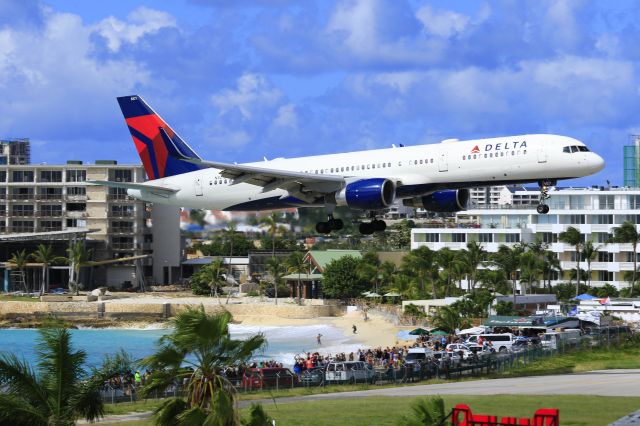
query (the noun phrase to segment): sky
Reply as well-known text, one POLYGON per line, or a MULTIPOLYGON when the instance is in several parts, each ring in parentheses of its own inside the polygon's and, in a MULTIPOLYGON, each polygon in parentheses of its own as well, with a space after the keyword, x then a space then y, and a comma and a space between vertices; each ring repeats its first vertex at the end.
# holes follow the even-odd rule
POLYGON ((134 0, 0 0, 0 138, 29 137, 32 142, 32 162, 53 164, 76 160, 116 159, 121 163, 140 163, 115 98, 135 94, 143 97, 204 159, 238 162, 385 147, 395 144, 416 145, 450 138, 467 139, 536 133, 562 134, 579 139, 605 158, 607 166, 600 174, 566 183, 570 185, 623 185, 623 146, 630 143, 630 134, 640 134, 640 42, 639 1, 525 0, 464 1, 374 0, 185 0, 164 1, 134 0))

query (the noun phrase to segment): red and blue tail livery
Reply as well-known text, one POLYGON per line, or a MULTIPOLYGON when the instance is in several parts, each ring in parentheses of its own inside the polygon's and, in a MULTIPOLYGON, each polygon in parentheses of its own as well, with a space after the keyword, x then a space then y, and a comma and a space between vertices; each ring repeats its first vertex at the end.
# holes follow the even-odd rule
POLYGON ((184 160, 202 160, 191 148, 141 97, 133 95, 116 98, 119 104, 148 178, 152 180, 186 173, 202 169, 203 166, 184 160))

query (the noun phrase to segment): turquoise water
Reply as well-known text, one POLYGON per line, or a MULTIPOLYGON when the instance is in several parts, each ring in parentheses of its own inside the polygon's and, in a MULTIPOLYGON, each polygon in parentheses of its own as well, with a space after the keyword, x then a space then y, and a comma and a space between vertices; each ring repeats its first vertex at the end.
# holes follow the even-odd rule
MULTIPOLYGON (((350 341, 348 337, 338 328, 327 325, 295 326, 289 327, 262 327, 238 325, 232 324, 229 329, 233 338, 245 338, 259 332, 263 332, 269 345, 262 353, 256 355, 256 359, 274 359, 288 366, 292 365, 295 355, 310 351, 318 351, 324 354, 356 350, 358 346, 350 341), (316 335, 323 334, 321 347, 316 344, 316 335)), ((77 349, 83 349, 87 354, 87 365, 92 366, 100 366, 104 355, 113 353, 121 348, 131 354, 134 359, 140 359, 153 353, 155 342, 164 334, 169 331, 165 329, 82 329, 71 330, 73 346, 77 349)), ((0 352, 11 352, 33 364, 36 358, 35 349, 38 332, 32 329, 0 329, 0 352)))

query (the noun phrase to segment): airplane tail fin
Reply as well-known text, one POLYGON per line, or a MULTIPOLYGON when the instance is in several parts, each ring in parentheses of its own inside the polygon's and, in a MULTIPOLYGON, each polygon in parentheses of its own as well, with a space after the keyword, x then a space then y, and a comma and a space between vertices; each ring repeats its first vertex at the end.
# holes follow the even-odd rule
POLYGON ((201 160, 201 158, 140 96, 131 95, 117 98, 118 102, 147 175, 151 180, 191 172, 202 168, 202 166, 184 160, 201 160))

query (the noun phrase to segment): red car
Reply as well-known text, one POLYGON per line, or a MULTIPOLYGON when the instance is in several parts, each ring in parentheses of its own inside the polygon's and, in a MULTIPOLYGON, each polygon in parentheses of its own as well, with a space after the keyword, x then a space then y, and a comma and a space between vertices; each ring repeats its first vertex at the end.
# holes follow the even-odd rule
POLYGON ((295 376, 288 368, 255 368, 247 369, 244 374, 242 380, 242 386, 246 389, 256 389, 282 387, 293 387, 297 381, 295 376))

